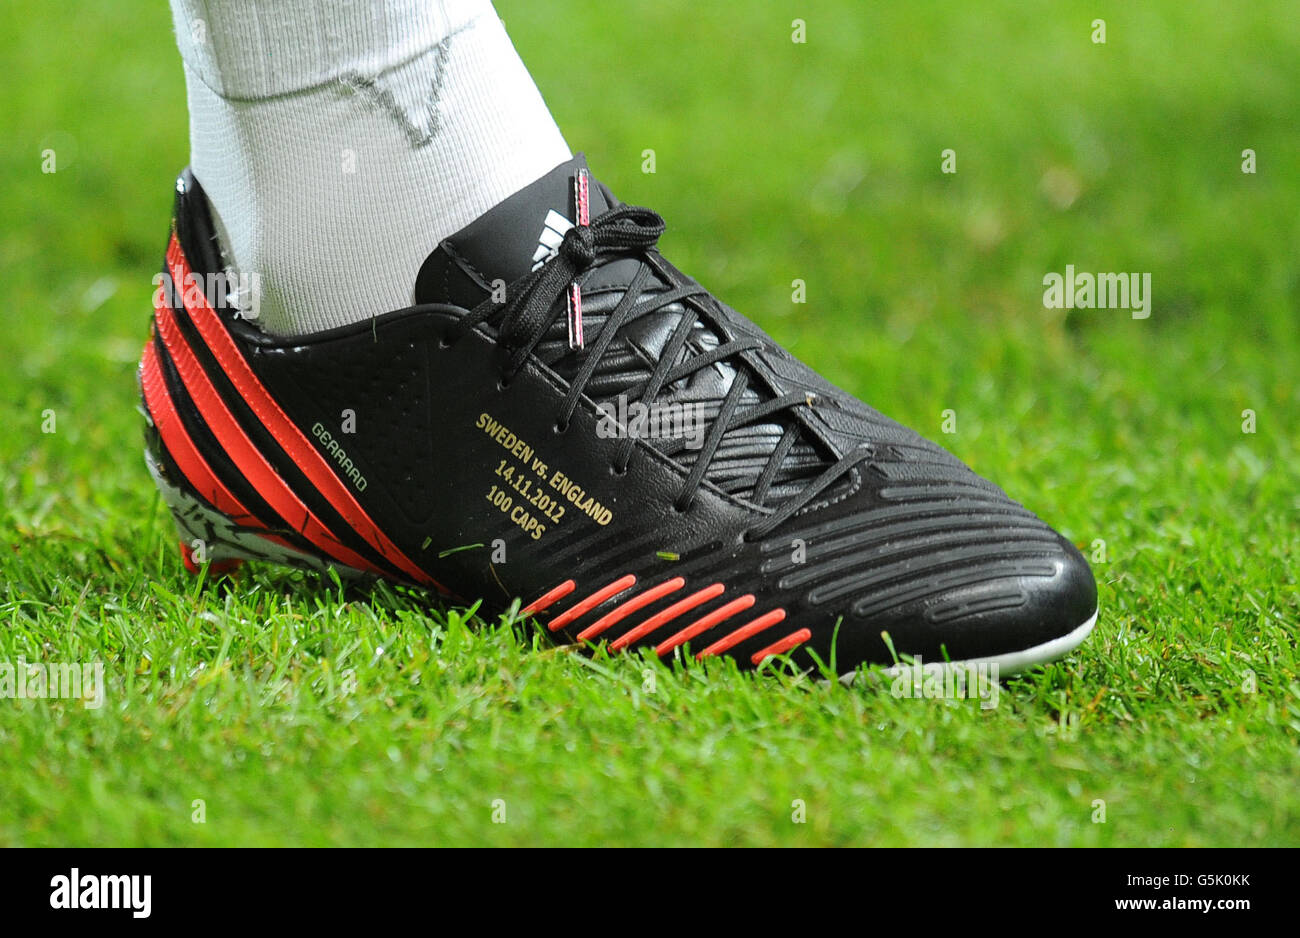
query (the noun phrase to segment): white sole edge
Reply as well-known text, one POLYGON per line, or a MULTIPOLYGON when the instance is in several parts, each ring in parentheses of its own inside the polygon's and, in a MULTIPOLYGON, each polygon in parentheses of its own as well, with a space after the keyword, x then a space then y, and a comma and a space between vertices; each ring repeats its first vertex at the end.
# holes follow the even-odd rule
MULTIPOLYGON (((1096 610, 1087 620, 1067 634, 1029 648, 1003 654, 950 661, 922 662, 926 668, 937 667, 946 670, 963 670, 971 668, 995 669, 999 677, 1012 675, 1036 665, 1046 663, 1064 656, 1081 644, 1095 627, 1100 610, 1096 610)), ((896 677, 911 670, 912 665, 900 662, 884 669, 881 673, 890 677, 896 677)), ((840 682, 846 685, 852 684, 859 671, 840 676, 840 682)))
MULTIPOLYGON (((1013 674, 1035 665, 1051 661, 1063 656, 1081 644, 1095 626, 1100 611, 1096 610, 1088 620, 1067 634, 1029 648, 1010 653, 950 662, 953 667, 982 666, 997 667, 999 674, 1013 674)), ((900 666, 896 665, 889 670, 895 674, 900 666)))
POLYGON ((207 545, 207 559, 215 562, 229 560, 258 560, 287 567, 324 571, 333 567, 345 579, 365 577, 365 573, 346 566, 323 561, 311 555, 267 541, 256 533, 241 529, 225 516, 201 504, 163 476, 152 455, 146 447, 144 455, 146 465, 165 503, 171 511, 179 539, 188 546, 198 540, 207 545))

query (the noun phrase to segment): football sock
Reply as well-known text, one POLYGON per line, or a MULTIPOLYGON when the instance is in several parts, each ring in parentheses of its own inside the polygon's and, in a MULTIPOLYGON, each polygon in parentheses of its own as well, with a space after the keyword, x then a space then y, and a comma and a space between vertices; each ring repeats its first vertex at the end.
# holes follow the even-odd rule
POLYGON ((187 83, 192 171, 207 195, 234 284, 253 285, 236 299, 249 318, 274 335, 297 335, 345 325, 412 304, 415 275, 437 243, 572 155, 489 0, 170 0, 187 83))

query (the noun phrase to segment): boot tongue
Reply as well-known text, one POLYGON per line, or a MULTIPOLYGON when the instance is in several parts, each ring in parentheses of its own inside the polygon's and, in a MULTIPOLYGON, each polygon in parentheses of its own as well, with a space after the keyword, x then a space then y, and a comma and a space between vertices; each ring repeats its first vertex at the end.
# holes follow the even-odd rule
MULTIPOLYGON (((503 201, 457 233, 445 239, 427 258, 417 276, 414 293, 415 303, 449 303, 471 309, 491 294, 494 280, 510 284, 544 262, 558 248, 566 232, 575 224, 574 175, 586 166, 585 156, 580 153, 503 201)), ((594 218, 619 203, 606 188, 593 180, 589 188, 589 214, 594 218)))

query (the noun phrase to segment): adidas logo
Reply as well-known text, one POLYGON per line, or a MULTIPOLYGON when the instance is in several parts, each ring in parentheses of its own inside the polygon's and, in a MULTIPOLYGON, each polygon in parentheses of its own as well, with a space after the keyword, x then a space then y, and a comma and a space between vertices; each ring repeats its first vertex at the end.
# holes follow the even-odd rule
POLYGON ((552 209, 548 213, 544 223, 544 228, 538 240, 539 244, 533 256, 532 270, 537 270, 556 254, 566 233, 573 227, 573 223, 564 216, 552 209))

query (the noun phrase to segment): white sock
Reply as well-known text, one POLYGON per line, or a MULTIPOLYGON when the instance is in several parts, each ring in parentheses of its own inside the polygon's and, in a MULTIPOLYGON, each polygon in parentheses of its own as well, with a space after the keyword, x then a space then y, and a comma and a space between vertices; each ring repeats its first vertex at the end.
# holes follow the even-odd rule
POLYGON ((261 290, 255 313, 262 328, 276 335, 307 333, 343 325, 410 305, 417 271, 438 242, 572 155, 488 0, 171 0, 187 83, 193 172, 208 196, 229 265, 238 273, 255 274, 261 290))

